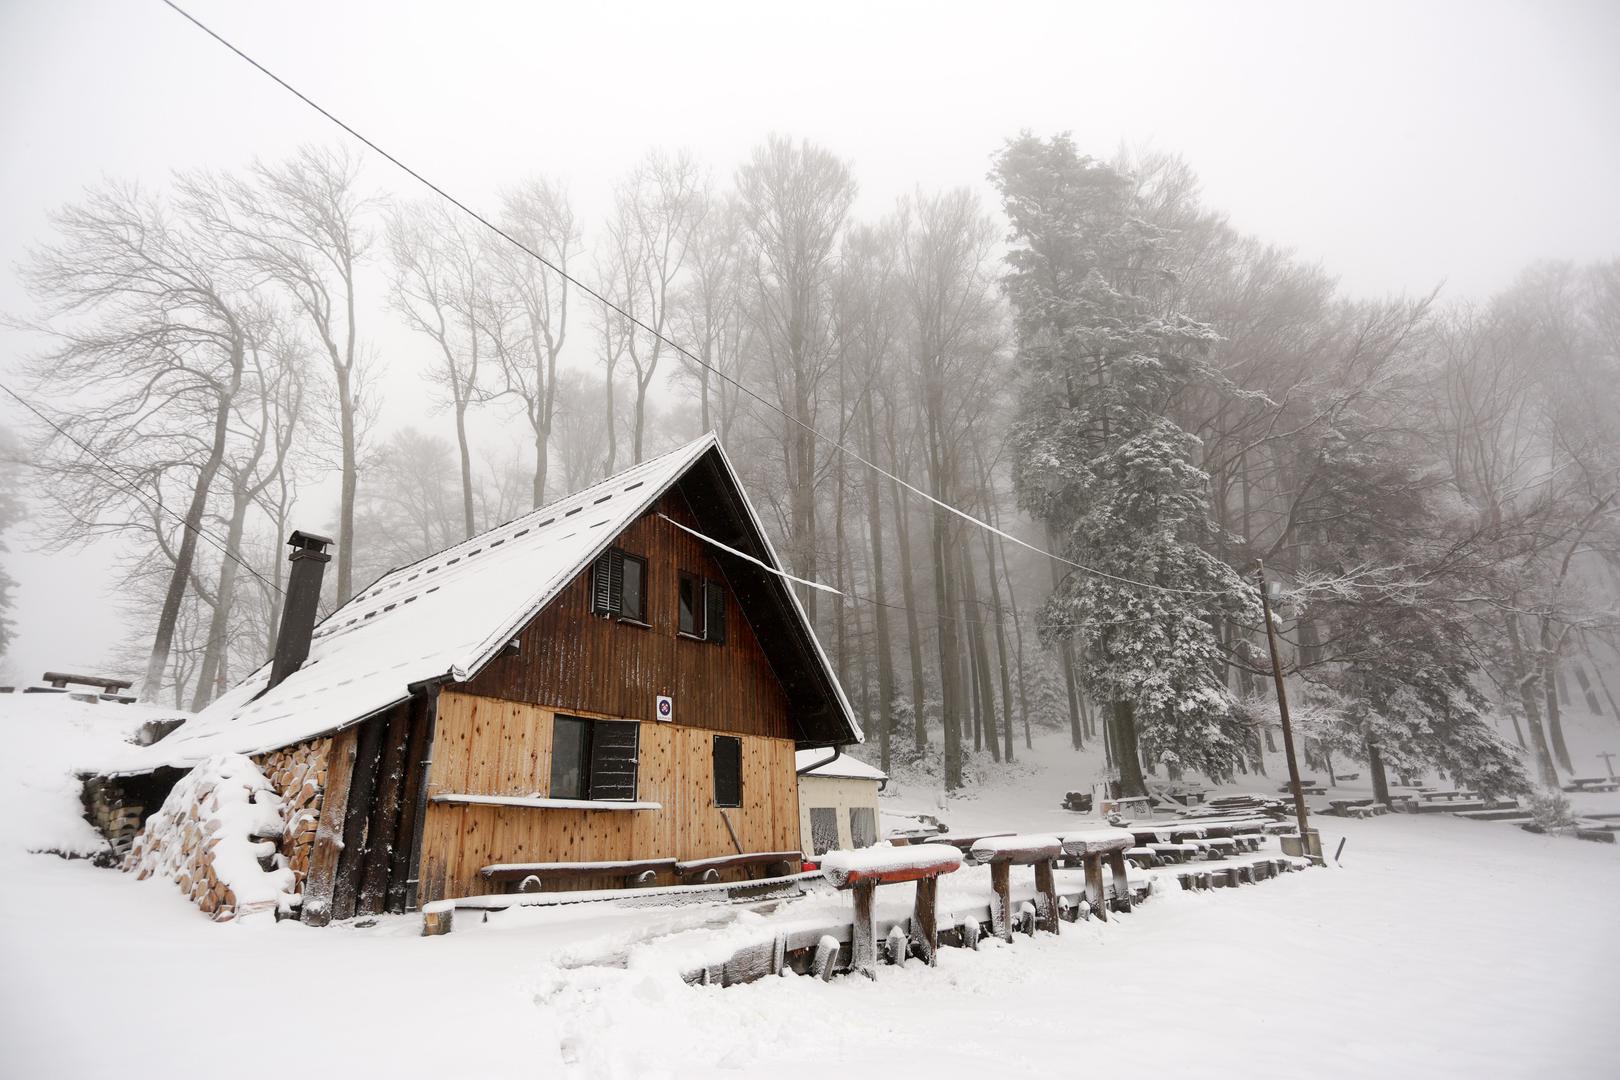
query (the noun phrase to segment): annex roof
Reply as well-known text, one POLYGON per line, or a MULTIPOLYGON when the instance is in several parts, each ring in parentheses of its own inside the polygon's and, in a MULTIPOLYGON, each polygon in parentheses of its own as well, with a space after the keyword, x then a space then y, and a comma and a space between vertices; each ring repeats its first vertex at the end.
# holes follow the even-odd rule
MULTIPOLYGON (((841 754, 838 758, 827 764, 811 770, 803 775, 817 777, 882 781, 889 777, 879 769, 847 754, 841 754)), ((803 769, 819 760, 825 759, 829 754, 830 748, 809 749, 796 751, 796 769, 803 769)))
MULTIPOLYGON (((782 566, 717 439, 710 434, 407 566, 390 571, 316 625, 307 661, 296 671, 262 696, 271 670, 268 663, 142 755, 141 771, 168 766, 187 767, 217 752, 256 753, 285 746, 349 726, 407 699, 411 685, 442 678, 459 683, 468 680, 629 526, 699 462, 708 462, 704 475, 724 475, 749 520, 758 558, 779 570, 782 566)), ((836 703, 838 741, 860 741, 859 727, 801 606, 781 578, 759 572, 776 586, 778 608, 790 612, 800 642, 807 640, 836 703)))

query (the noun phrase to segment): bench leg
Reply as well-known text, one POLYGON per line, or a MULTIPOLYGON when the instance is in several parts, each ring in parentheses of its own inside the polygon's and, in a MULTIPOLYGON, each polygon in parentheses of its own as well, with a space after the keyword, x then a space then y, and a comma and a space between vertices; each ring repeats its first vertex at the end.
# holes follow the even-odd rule
POLYGON ((1053 863, 1049 860, 1035 863, 1036 907, 1036 925, 1038 929, 1055 934, 1061 932, 1053 863))
POLYGON ((931 877, 917 880, 913 917, 911 923, 911 941, 918 956, 929 966, 936 966, 938 946, 937 911, 937 878, 931 877))
POLYGON ((855 884, 852 889, 854 912, 850 969, 872 979, 876 979, 877 955, 873 907, 875 883, 868 881, 855 884))
POLYGON ((1010 896, 1010 865, 1002 860, 990 863, 994 897, 992 901, 992 933, 1008 942, 1012 942, 1012 916, 1010 896))
POLYGON ((1087 897, 1091 910, 1103 921, 1107 920, 1106 896, 1102 873, 1102 858, 1098 855, 1087 855, 1084 860, 1085 870, 1085 884, 1087 897))
POLYGON ((1115 894, 1115 902, 1120 906, 1120 910, 1128 912, 1132 909, 1132 900, 1123 852, 1111 852, 1107 857, 1112 874, 1115 894))

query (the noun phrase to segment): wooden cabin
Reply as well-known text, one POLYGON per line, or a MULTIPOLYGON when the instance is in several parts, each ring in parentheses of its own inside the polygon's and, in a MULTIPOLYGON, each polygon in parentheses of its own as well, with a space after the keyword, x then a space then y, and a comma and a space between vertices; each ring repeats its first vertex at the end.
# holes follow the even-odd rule
MULTIPOLYGON (((858 742, 861 736, 850 707, 729 460, 713 436, 705 437, 416 563, 389 572, 316 625, 283 627, 276 659, 151 750, 153 769, 180 769, 220 750, 252 754, 275 784, 303 785, 303 822, 289 821, 282 849, 301 876, 305 922, 419 908, 425 902, 537 885, 545 890, 676 882, 691 863, 744 853, 799 853, 801 831, 795 750, 858 742)), ((318 582, 327 540, 295 533, 287 617, 318 582)), ((708 879, 739 880, 758 867, 716 864, 708 879)))

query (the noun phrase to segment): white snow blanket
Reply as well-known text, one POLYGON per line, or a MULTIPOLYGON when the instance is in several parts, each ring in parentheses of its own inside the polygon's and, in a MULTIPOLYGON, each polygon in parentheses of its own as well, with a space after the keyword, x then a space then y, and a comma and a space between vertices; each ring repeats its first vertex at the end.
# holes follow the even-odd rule
POLYGON ((990 862, 1002 857, 1042 857, 1056 857, 1061 851, 1061 845, 1057 836, 1046 834, 1016 834, 1001 836, 986 837, 974 842, 971 849, 971 860, 976 863, 990 862))
POLYGON ((1134 833, 1119 828, 1097 827, 1062 832, 1060 839, 1064 853, 1070 855, 1089 855, 1129 849, 1135 845, 1134 833))
POLYGON ((175 880, 202 909, 220 919, 260 911, 289 912, 296 903, 296 880, 272 838, 281 836, 283 824, 282 800, 249 758, 235 753, 208 758, 179 782, 136 839, 124 866, 142 878, 157 875, 175 880))
POLYGON ((97 764, 119 756, 141 752, 128 741, 145 722, 185 718, 188 712, 147 705, 85 700, 65 693, 16 693, 0 695, 0 732, 4 733, 7 749, 0 757, 0 846, 25 851, 49 851, 71 856, 91 856, 109 851, 108 842, 85 820, 80 773, 94 770, 97 764))

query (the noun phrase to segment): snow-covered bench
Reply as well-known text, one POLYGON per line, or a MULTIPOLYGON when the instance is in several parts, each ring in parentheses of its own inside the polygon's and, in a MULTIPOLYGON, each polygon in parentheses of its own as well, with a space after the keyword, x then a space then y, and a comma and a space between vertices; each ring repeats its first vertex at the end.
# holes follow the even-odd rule
POLYGON ((802 860, 802 853, 797 851, 779 851, 775 852, 741 853, 709 858, 681 861, 674 864, 675 873, 683 883, 713 883, 719 880, 720 871, 740 867, 750 868, 763 867, 767 875, 772 877, 785 876, 795 872, 794 865, 802 860))
POLYGON ((972 845, 969 852, 969 861, 976 865, 989 865, 996 900, 992 904, 992 932, 1007 941, 1011 941, 1013 916, 1010 893, 1010 868, 1014 865, 1032 865, 1035 869, 1035 918, 1030 927, 1032 933, 1037 928, 1058 934, 1060 924, 1056 886, 1053 868, 1062 851, 1061 843, 1055 835, 1034 835, 1012 835, 982 838, 972 845))
POLYGON ((958 870, 964 857, 956 847, 943 844, 923 844, 898 847, 879 845, 853 851, 833 851, 824 855, 821 866, 824 877, 839 890, 852 890, 854 915, 851 943, 850 969, 875 979, 877 958, 873 912, 874 894, 877 885, 916 882, 916 892, 909 940, 913 949, 931 966, 935 963, 938 946, 937 915, 937 877, 958 870))
POLYGON ((1103 863, 1107 863, 1112 873, 1114 884, 1115 902, 1128 911, 1131 905, 1131 894, 1125 866, 1125 852, 1136 845, 1136 838, 1132 831, 1121 828, 1099 827, 1089 829, 1066 831, 1059 837, 1061 850, 1066 859, 1079 859, 1084 865, 1087 897, 1091 907, 1105 922, 1109 906, 1102 875, 1103 863))
POLYGON ((614 878, 641 886, 653 885, 659 873, 673 874, 678 866, 674 859, 650 859, 594 862, 549 862, 492 864, 481 868, 480 874, 485 880, 510 885, 515 884, 520 892, 539 890, 547 881, 570 880, 593 877, 614 878))

